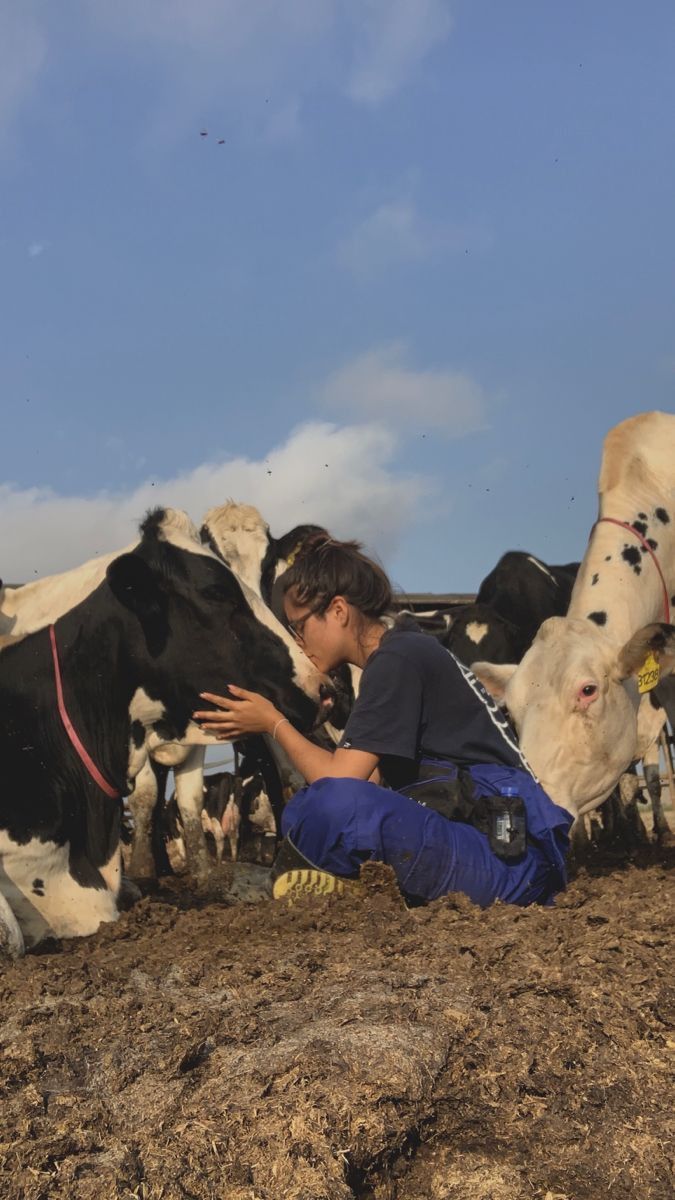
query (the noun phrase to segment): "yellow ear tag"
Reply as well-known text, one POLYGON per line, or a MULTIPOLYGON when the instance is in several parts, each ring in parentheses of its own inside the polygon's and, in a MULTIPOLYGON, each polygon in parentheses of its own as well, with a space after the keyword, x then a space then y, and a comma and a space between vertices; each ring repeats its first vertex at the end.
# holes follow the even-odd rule
POLYGON ((660 677, 660 667, 652 652, 648 652, 642 667, 637 676, 639 693, 642 694, 649 692, 658 685, 660 677))

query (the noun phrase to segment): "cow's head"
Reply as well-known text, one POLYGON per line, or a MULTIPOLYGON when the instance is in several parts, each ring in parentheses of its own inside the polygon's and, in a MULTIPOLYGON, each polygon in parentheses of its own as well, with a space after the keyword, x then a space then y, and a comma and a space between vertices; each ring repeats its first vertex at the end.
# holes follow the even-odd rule
POLYGON ((191 530, 184 532, 176 522, 174 510, 157 510, 141 525, 141 542, 134 550, 115 559, 107 569, 107 584, 116 601, 134 618, 125 630, 125 642, 129 636, 131 664, 145 693, 162 703, 174 736, 182 736, 195 709, 206 706, 198 698, 201 691, 225 693, 229 682, 264 694, 287 715, 298 728, 309 730, 324 713, 324 701, 331 692, 324 677, 317 671, 255 592, 248 588, 191 530))
POLYGON ((269 526, 254 506, 231 502, 212 508, 204 515, 201 531, 202 540, 253 590, 260 592, 262 566, 271 545, 269 526))
POLYGON ((637 713, 639 701, 637 675, 642 671, 648 654, 653 655, 663 675, 671 673, 675 664, 675 626, 652 624, 637 632, 620 650, 592 623, 579 619, 554 617, 546 621, 519 666, 473 663, 472 670, 497 699, 504 702, 516 726, 523 751, 550 798, 576 815, 593 809, 607 797, 625 769, 642 750, 638 743, 637 713))
POLYGON ((271 538, 267 554, 262 564, 260 583, 261 594, 280 620, 284 620, 283 587, 281 581, 284 574, 293 564, 298 555, 304 551, 310 541, 320 538, 330 538, 329 533, 322 527, 311 524, 302 524, 294 527, 279 538, 271 538))

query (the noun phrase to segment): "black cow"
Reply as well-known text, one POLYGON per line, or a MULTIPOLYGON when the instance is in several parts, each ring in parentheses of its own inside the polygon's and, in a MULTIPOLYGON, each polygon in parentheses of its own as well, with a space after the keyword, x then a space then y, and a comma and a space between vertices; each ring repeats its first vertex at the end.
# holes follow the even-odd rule
POLYGON ((534 556, 521 551, 510 551, 505 553, 481 584, 475 602, 488 606, 503 619, 518 629, 529 648, 542 622, 552 616, 565 616, 580 563, 573 563, 562 566, 549 566, 534 556))
POLYGON ((549 566, 534 556, 520 551, 509 551, 502 556, 497 564, 480 585, 475 603, 463 607, 454 613, 451 627, 446 634, 439 635, 442 643, 467 665, 477 661, 504 663, 519 663, 542 623, 551 616, 561 616, 566 613, 579 564, 574 563, 561 566, 549 566))
POLYGON ((529 644, 526 634, 515 624, 504 619, 490 605, 474 603, 458 608, 453 615, 450 628, 434 636, 459 659, 467 665, 479 660, 500 663, 520 662, 529 644))
POLYGON ((321 689, 317 672, 312 697, 297 685, 289 646, 259 619, 255 605, 226 565, 204 546, 173 535, 160 508, 143 521, 139 545, 109 563, 104 581, 88 597, 55 622, 54 631, 67 715, 99 774, 98 783, 70 744, 58 710, 50 629, 41 630, 4 649, 0 658, 0 917, 6 947, 15 954, 47 935, 74 936, 92 933, 102 921, 116 919, 120 877, 120 797, 125 790, 132 725, 172 741, 198 734, 190 718, 202 691, 222 692, 227 681, 263 692, 301 729, 310 730, 320 713, 321 689))

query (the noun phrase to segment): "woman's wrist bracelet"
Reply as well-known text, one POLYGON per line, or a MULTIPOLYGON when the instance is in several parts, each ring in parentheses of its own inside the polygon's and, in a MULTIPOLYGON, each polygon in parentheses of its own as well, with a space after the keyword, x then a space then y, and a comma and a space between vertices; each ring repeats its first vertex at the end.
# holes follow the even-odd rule
POLYGON ((273 740, 277 740, 276 736, 276 732, 280 725, 285 722, 290 723, 288 718, 283 717, 277 721, 273 727, 272 734, 273 740))

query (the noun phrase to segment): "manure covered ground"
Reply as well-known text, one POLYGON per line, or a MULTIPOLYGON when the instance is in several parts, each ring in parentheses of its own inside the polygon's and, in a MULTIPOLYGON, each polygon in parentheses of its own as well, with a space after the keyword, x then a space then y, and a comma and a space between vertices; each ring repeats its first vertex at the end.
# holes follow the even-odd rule
POLYGON ((91 938, 69 941, 5 968, 0 978, 0 1196, 5 1200, 354 1200, 597 1200, 601 1197, 665 1200, 673 1197, 675 1031, 673 851, 648 849, 626 867, 597 865, 581 872, 554 907, 523 909, 497 905, 483 912, 459 896, 407 911, 385 868, 366 868, 368 898, 306 899, 290 910, 270 901, 235 904, 192 896, 186 884, 170 880, 91 938))

